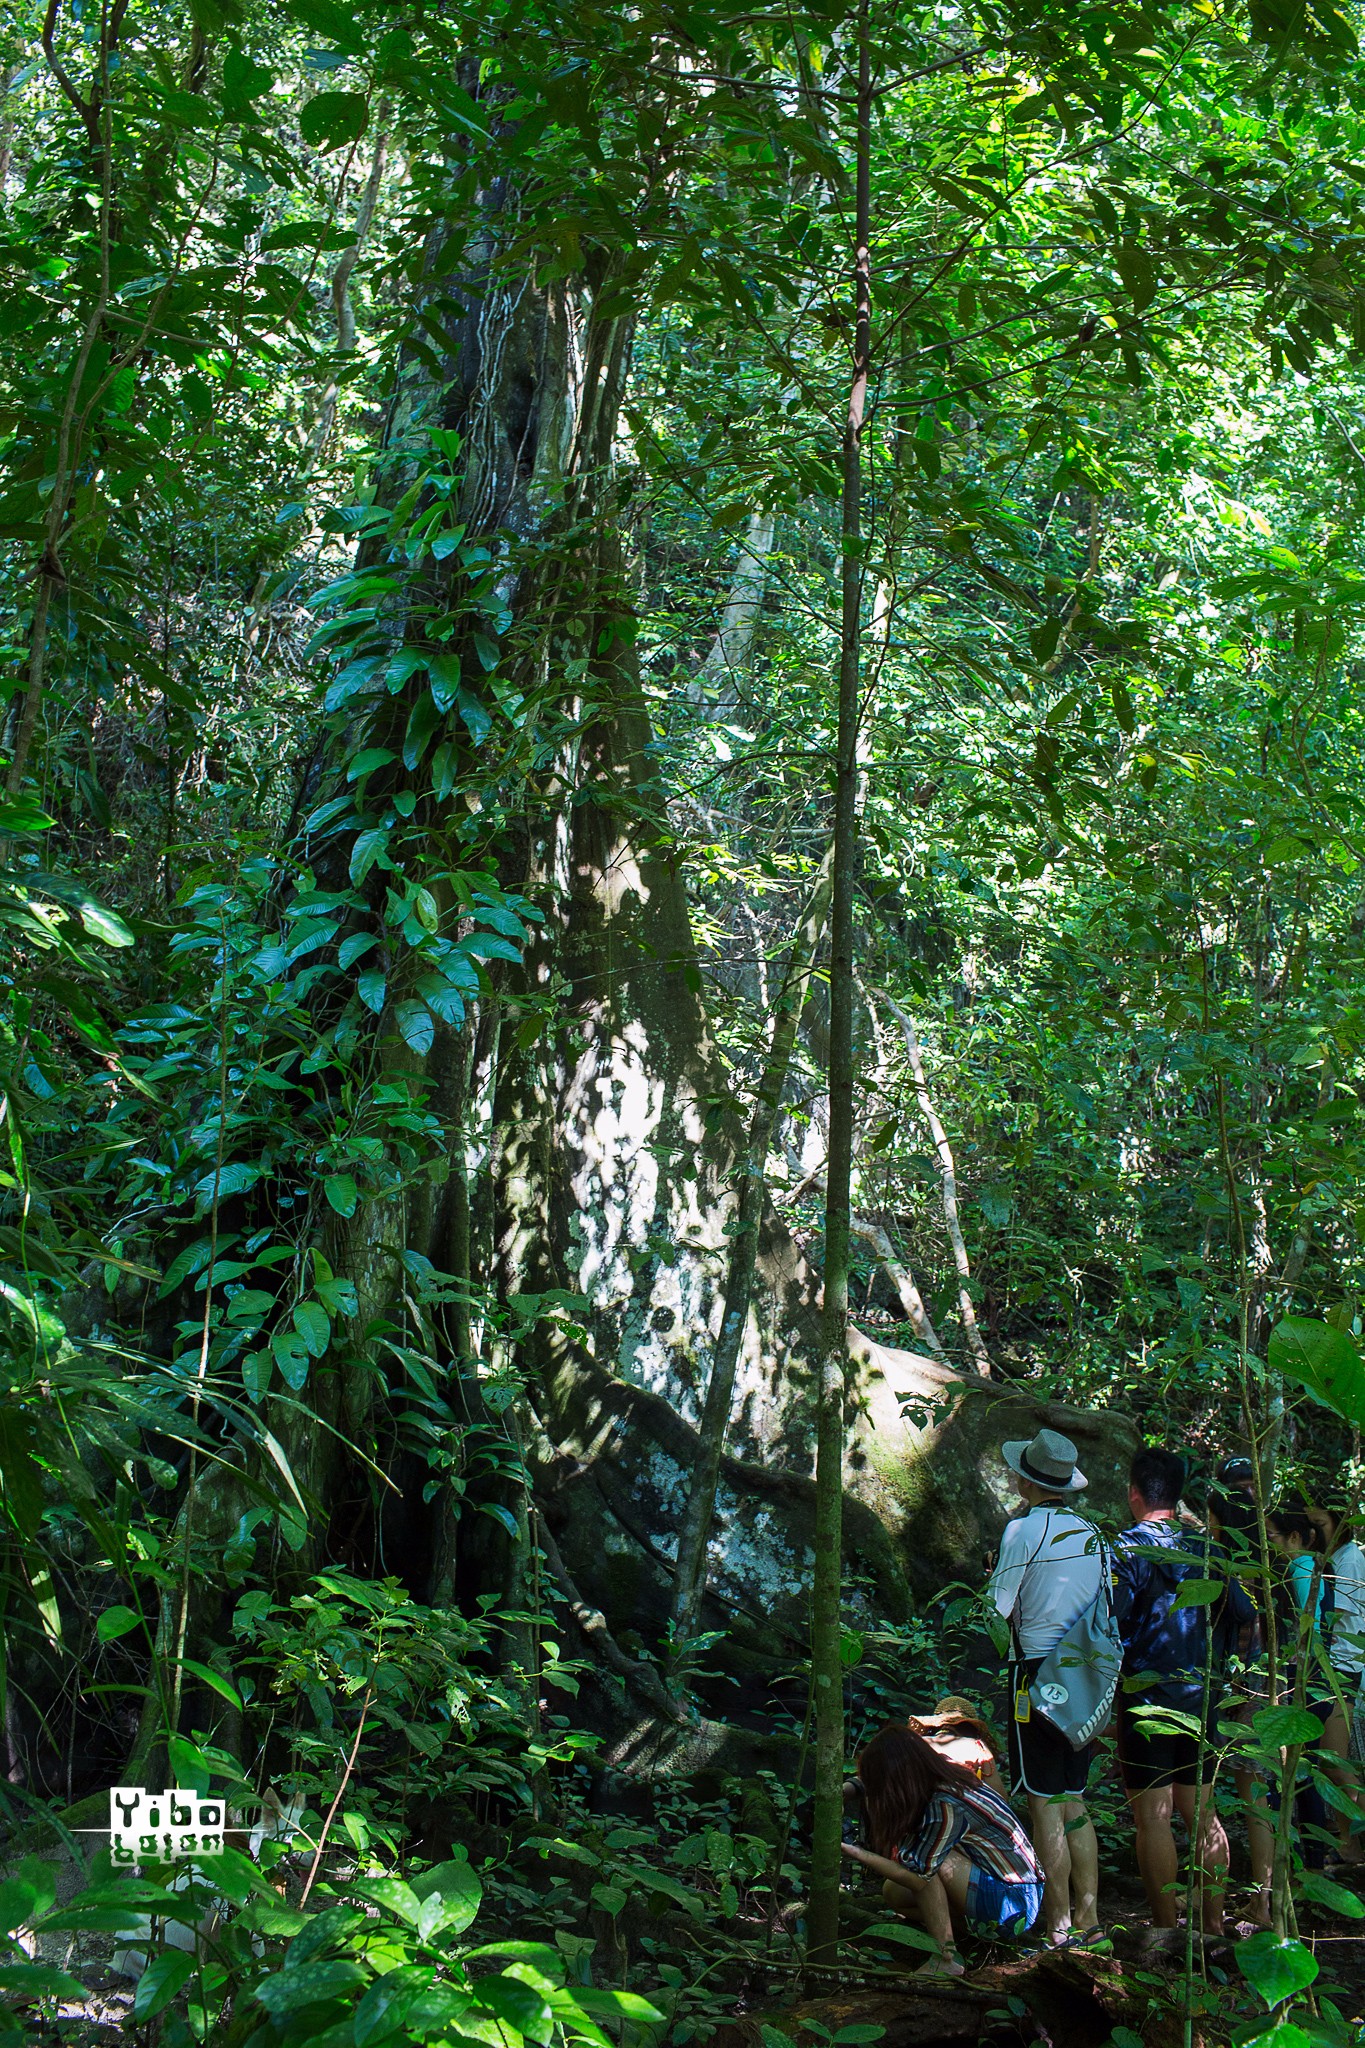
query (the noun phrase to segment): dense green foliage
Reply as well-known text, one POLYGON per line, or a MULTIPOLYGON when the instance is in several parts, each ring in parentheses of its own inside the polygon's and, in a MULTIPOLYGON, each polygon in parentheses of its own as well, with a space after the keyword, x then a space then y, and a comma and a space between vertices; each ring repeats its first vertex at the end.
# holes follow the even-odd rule
MULTIPOLYGON (((550 1554, 551 1509, 530 1484, 539 1372, 581 1336, 582 1274, 502 1285, 509 1226, 488 1195, 505 1080, 593 1009, 582 957, 554 951, 567 901, 611 899, 611 877, 569 871, 573 821, 625 814, 684 885, 719 1075, 703 1136, 754 1112, 800 917, 827 855, 840 628, 840 445, 849 373, 853 10, 198 0, 189 10, 51 2, 0 19, 0 592, 6 648, 0 841, 0 1293, 6 1759, 14 1824, 167 1767, 249 1802, 286 1779, 317 1834, 342 1783, 352 1871, 288 1905, 240 1854, 219 1883, 235 1910, 209 1970, 166 1948, 132 2008, 167 2039, 601 2041, 600 2021, 685 2044, 796 1953, 803 1799, 792 1785, 805 1674, 769 1673, 787 1765, 665 1796, 638 1831, 598 1815, 602 1711, 703 1666, 719 1630, 678 1646, 635 1620, 607 1663, 550 1554), (497 1921, 486 1945, 453 1955, 480 1897, 497 1921), (516 320, 543 303, 537 358, 516 320)), ((1365 113, 1352 7, 981 3, 872 10, 872 372, 863 466, 855 1320, 921 1350, 898 1265, 948 1356, 1039 1393, 1108 1400, 1212 1454, 1261 1424, 1285 1471, 1335 1477, 1358 1445, 1365 1240, 1365 734, 1356 689, 1365 671, 1365 113)), ((820 1267, 830 1012, 817 976, 759 1173, 799 1250, 820 1267)), ((175 1903, 115 1878, 62 1908, 35 1864, 5 1888, 11 1928, 112 1930, 175 1903)), ((850 1643, 859 1733, 905 1667, 946 1676, 941 1631, 924 1618, 850 1643)), ((0 1986, 60 1998, 63 1984, 16 1960, 0 1986)))

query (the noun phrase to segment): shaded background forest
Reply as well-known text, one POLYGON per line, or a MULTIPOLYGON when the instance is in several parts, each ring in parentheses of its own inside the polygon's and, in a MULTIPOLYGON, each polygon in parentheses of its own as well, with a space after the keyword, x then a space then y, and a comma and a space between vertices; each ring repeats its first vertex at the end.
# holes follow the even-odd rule
MULTIPOLYGON (((738 1302, 721 1494, 809 1468, 828 1127, 827 882, 842 566, 860 580, 853 1320, 874 1342, 1041 1402, 1128 1411, 1141 1430, 1209 1457, 1244 1442, 1243 1369, 1286 1468, 1340 1469, 1359 1441, 1296 1408, 1265 1364, 1271 1324, 1290 1311, 1359 1331, 1365 423, 1361 83, 1350 10, 1034 4, 871 12, 873 350, 857 546, 841 535, 840 445, 849 384, 854 16, 847 11, 245 4, 62 9, 7 11, 1 119, 5 675, 3 1324, 7 1772, 15 1801, 76 1800, 170 1755, 324 1774, 379 1699, 357 1842, 406 1839, 414 1767, 449 1828, 494 1796, 527 1807, 622 1702, 685 1720, 688 1697, 800 1700, 807 1507, 795 1480, 726 1569, 775 1573, 792 1608, 786 1642, 734 1635, 722 1573, 668 1602, 685 1505, 673 1477, 708 1439, 704 1395, 738 1302), (732 1258, 755 1241, 752 1312, 732 1258)), ((943 1672, 892 1517, 855 1526, 869 1712, 902 1685, 875 1662, 943 1672)))

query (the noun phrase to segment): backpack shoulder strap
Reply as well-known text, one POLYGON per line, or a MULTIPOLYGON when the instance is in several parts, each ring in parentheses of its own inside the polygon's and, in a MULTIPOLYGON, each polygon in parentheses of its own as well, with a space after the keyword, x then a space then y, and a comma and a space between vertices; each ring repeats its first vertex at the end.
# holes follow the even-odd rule
POLYGON ((1098 1526, 1085 1517, 1077 1515, 1077 1519, 1081 1521, 1093 1537, 1100 1566, 1099 1585, 1093 1604, 1097 1608, 1101 1607, 1110 1621, 1114 1620, 1113 1587, 1112 1583, 1113 1563, 1112 1548, 1098 1526))
MULTIPOLYGON (((1016 1661, 1022 1664, 1025 1660, 1016 1620, 1018 1605, 1017 1599, 1015 1608, 1011 1614, 1009 1626, 1016 1661)), ((1023 1568, 1024 1573, 1037 1561, 1046 1542, 1050 1531, 1050 1521, 1045 1521, 1043 1533, 1035 1550, 1025 1561, 1023 1568)))

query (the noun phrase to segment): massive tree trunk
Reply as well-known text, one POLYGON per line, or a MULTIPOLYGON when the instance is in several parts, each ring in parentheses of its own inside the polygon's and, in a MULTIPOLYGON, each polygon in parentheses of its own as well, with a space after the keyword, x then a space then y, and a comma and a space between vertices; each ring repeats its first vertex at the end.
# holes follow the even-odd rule
MULTIPOLYGON (((297 1570, 325 1556, 402 1572, 420 1594, 445 1600, 499 1590, 518 1609, 534 1586, 541 1553, 588 1641, 614 1638, 604 1662, 626 1678, 663 1634, 707 1386, 721 1341, 737 1223, 755 1234, 752 1289, 733 1343, 734 1390, 698 1620, 726 1628, 730 1669, 766 1672, 807 1640, 813 1549, 814 1377, 822 1355, 819 1280, 755 1185, 763 1169, 710 1038, 685 889, 638 670, 613 451, 633 332, 620 277, 600 251, 572 278, 534 276, 515 248, 519 222, 507 190, 492 182, 455 286, 442 283, 442 246, 433 237, 422 343, 400 365, 379 478, 383 503, 423 505, 419 463, 431 430, 458 437, 464 551, 413 566, 396 551, 406 602, 384 648, 416 659, 401 689, 376 670, 307 797, 312 816, 366 750, 386 751, 353 815, 311 833, 308 856, 320 887, 361 892, 347 916, 376 933, 390 967, 384 1011, 370 1023, 384 1080, 404 1079, 439 1126, 440 1174, 406 1173, 314 1233, 331 1270, 355 1284, 355 1313, 335 1315, 331 1351, 311 1367, 304 1401, 264 1403, 300 1486, 324 1507, 297 1570), (438 877, 461 857, 455 827, 492 791, 498 803, 478 854, 497 851, 504 881, 544 912, 521 961, 500 966, 461 1025, 439 1019, 424 1047, 399 1030, 415 970, 385 921, 390 886, 430 874, 442 933, 462 929, 462 908, 438 877), (451 1411, 507 1450, 502 1470, 424 1495, 431 1472, 405 1466, 390 1394, 403 1352, 446 1369, 451 1411), (431 663, 455 655, 489 728, 442 703, 440 739, 460 755, 460 774, 442 790, 404 757, 431 663), (419 1253, 450 1282, 428 1302, 415 1300, 404 1261, 419 1253), (387 831, 392 873, 355 859, 367 832, 387 831), (534 1494, 507 1467, 524 1456, 534 1494), (469 567, 474 543, 492 568, 469 567)), ((904 1615, 914 1594, 975 1573, 1001 1519, 996 1412, 940 1365, 854 1340, 846 1403, 844 1550, 874 1612, 904 1615), (934 1462, 954 1476, 951 1496, 934 1485, 934 1462)), ((537 1643, 509 1638, 507 1668, 534 1718, 537 1643)), ((1031 1435, 1036 1412, 1011 1395, 1007 1427, 1031 1435)), ((359 566, 381 563, 385 541, 368 540, 359 566)))
MULTIPOLYGON (((467 1036, 441 1030, 420 1068, 448 1134, 452 1174, 422 1213, 371 1210, 351 1233, 364 1314, 377 1311, 400 1239, 455 1274, 474 1272, 492 1288, 512 1334, 496 1356, 471 1365, 469 1336, 450 1324, 434 1334, 467 1372, 509 1373, 532 1411, 524 1435, 539 1505, 565 1578, 618 1629, 640 1628, 650 1649, 662 1632, 709 1378, 719 1343, 744 1188, 761 1168, 707 1030, 701 975, 637 664, 611 449, 630 364, 630 322, 617 310, 596 318, 593 291, 522 282, 514 292, 491 286, 450 342, 438 380, 427 363, 409 375, 394 414, 396 436, 424 414, 462 432, 470 463, 463 510, 492 549, 508 548, 506 647, 515 683, 562 735, 553 759, 529 787, 503 876, 540 906, 545 922, 483 1009, 497 1003, 497 1057, 472 1058, 467 1036), (484 1085, 491 1091, 491 1133, 469 1183, 471 1106, 484 1085)), ((704 1625, 726 1625, 739 1664, 804 1640, 810 1587, 815 1370, 821 1353, 820 1282, 766 1202, 756 1218, 755 1280, 738 1339, 730 1430, 710 1543, 704 1625)), ((932 1362, 855 1343, 849 1384, 846 1547, 882 1611, 905 1612, 926 1558, 940 1578, 974 1570, 999 1521, 999 1488, 983 1447, 992 1425, 965 1424, 961 1383, 932 1362), (915 1560, 901 1539, 933 1492, 921 1468, 931 1445, 970 1441, 957 1466, 963 1502, 915 1560), (899 1412, 907 1397, 934 1415, 916 1425, 899 1412)), ((454 1585, 452 1514, 437 1502, 430 1543, 432 1581, 454 1585)))

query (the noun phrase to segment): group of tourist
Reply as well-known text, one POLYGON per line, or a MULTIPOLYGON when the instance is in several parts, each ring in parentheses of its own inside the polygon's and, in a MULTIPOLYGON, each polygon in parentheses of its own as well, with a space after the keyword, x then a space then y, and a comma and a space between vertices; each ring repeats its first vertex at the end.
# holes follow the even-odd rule
POLYGON ((1183 1896, 1173 1819, 1183 1821, 1195 1864, 1190 1890, 1199 1934, 1221 1936, 1230 1846, 1213 1787, 1225 1755, 1246 1820, 1253 1895, 1242 1921, 1270 1925, 1272 1869, 1282 1764, 1249 1734, 1254 1714, 1270 1702, 1300 1701, 1320 1730, 1312 1757, 1341 1796, 1330 1811, 1308 1772, 1288 1787, 1304 1864, 1322 1867, 1330 1840, 1340 1863, 1362 1861, 1355 1824, 1365 1825, 1365 1789, 1353 1763, 1365 1752, 1365 1564, 1344 1500, 1317 1509, 1293 1495, 1258 1511, 1250 1460, 1226 1459, 1198 1517, 1185 1505, 1186 1463, 1167 1449, 1142 1449, 1129 1469, 1130 1526, 1108 1543, 1074 1505, 1087 1482, 1068 1439, 1045 1428, 1030 1441, 1005 1442, 1001 1455, 1018 1483, 1019 1506, 1006 1526, 985 1598, 1010 1629, 1006 1780, 986 1723, 966 1699, 945 1698, 933 1712, 884 1729, 860 1752, 857 1785, 865 1840, 845 1843, 845 1852, 883 1880, 886 1901, 919 1922, 936 1947, 929 1974, 961 1975, 960 1933, 993 1939, 1021 1937, 1040 1922, 1051 1945, 1108 1946, 1099 1911, 1097 1840, 1085 1797, 1098 1739, 1074 1721, 1090 1688, 1096 1724, 1108 1722, 1135 1831, 1136 1858, 1151 1917, 1149 1943, 1168 1945, 1183 1896), (1027 1828, 1009 1802, 1009 1792, 1027 1804, 1027 1828), (1263 1525, 1270 1557, 1256 1540, 1263 1525))

